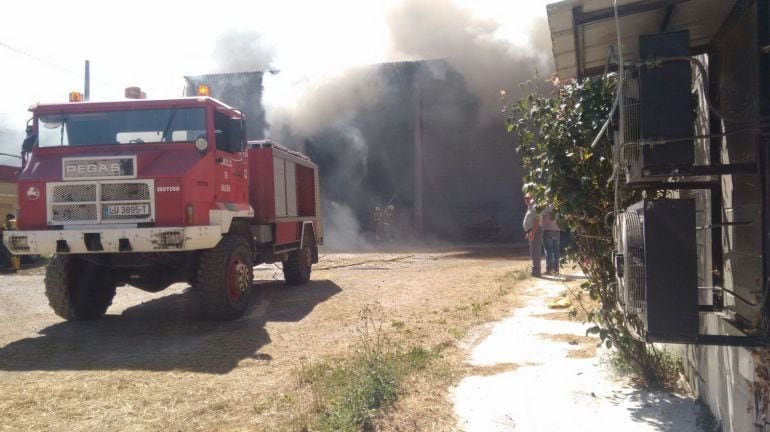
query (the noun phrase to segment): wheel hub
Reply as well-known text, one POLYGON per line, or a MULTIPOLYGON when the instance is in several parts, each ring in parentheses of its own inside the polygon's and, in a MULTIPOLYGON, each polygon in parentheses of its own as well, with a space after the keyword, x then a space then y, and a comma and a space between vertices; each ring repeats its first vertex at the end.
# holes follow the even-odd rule
POLYGON ((235 299, 239 297, 248 290, 250 282, 249 274, 250 268, 240 260, 236 260, 232 263, 229 281, 229 291, 231 298, 235 299))

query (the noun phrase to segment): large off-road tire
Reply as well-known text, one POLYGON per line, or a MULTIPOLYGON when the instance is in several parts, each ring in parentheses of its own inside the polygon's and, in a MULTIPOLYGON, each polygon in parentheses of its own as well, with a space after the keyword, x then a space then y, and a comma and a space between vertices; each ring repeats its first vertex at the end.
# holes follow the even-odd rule
POLYGON ((49 261, 44 282, 46 295, 50 306, 58 316, 68 320, 89 320, 101 317, 105 314, 116 293, 116 283, 109 280, 109 273, 105 269, 70 255, 56 255, 49 261))
POLYGON ((195 286, 202 298, 205 315, 209 318, 215 320, 231 320, 239 318, 247 309, 253 283, 253 259, 248 242, 240 236, 229 234, 222 238, 215 248, 201 252, 199 259, 196 282, 195 286))
POLYGON ((286 284, 291 285, 301 285, 307 283, 310 279, 312 264, 312 253, 310 245, 305 245, 303 248, 289 253, 288 259, 283 264, 283 271, 286 284))

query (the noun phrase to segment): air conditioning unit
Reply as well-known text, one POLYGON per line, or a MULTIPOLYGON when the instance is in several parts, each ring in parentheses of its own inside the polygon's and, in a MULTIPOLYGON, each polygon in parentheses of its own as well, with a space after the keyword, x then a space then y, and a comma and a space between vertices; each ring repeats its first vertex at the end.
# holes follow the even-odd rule
POLYGON ((687 31, 674 32, 639 36, 640 66, 625 67, 623 78, 623 97, 620 102, 623 123, 616 134, 619 153, 615 158, 625 170, 627 183, 645 183, 662 181, 672 176, 687 174, 694 163, 694 108, 692 90, 691 64, 687 61, 671 59, 677 57, 682 58, 690 56, 689 35, 687 31))
POLYGON ((617 216, 614 228, 615 249, 614 254, 619 300, 626 314, 639 317, 644 325, 643 336, 650 342, 694 343, 698 337, 699 325, 695 215, 695 201, 690 199, 642 200, 617 216))

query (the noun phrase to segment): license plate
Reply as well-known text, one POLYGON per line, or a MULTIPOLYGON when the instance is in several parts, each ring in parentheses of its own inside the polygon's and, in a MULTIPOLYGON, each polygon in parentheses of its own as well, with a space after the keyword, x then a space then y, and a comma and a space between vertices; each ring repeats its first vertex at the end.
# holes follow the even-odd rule
POLYGON ((103 213, 105 217, 130 217, 134 218, 141 217, 146 217, 150 215, 150 204, 134 204, 132 205, 106 205, 103 209, 103 213))

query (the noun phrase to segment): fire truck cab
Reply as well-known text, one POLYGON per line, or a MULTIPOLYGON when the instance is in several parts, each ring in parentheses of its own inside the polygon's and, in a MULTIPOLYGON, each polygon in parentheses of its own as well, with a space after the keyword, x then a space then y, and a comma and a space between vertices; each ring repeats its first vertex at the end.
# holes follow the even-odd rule
POLYGON ((281 261, 287 284, 302 284, 309 280, 312 264, 318 261, 318 246, 323 242, 317 166, 307 157, 267 141, 247 142, 243 115, 237 110, 209 97, 191 97, 171 100, 139 100, 32 105, 33 118, 22 151, 25 162, 18 181, 20 212, 19 229, 4 237, 3 242, 13 254, 52 254, 45 278, 46 295, 56 314, 68 320, 91 319, 104 315, 118 287, 126 284, 155 293, 177 282, 187 282, 201 295, 208 318, 223 320, 239 318, 247 308, 253 280, 253 265, 281 261))

